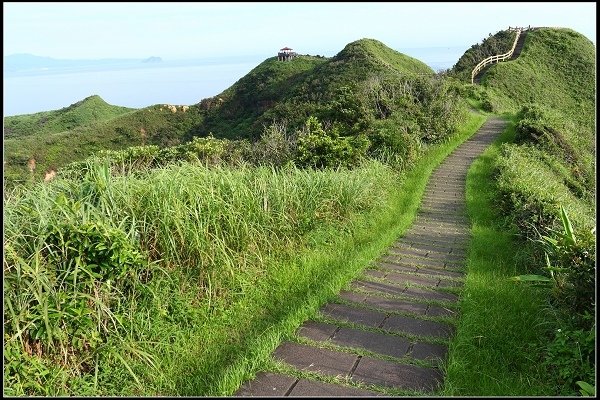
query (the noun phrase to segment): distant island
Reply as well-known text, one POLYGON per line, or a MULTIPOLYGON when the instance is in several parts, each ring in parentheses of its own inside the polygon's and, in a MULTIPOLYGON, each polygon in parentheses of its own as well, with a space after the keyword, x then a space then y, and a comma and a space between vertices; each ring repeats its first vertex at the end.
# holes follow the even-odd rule
POLYGON ((142 60, 143 63, 159 63, 163 61, 161 57, 152 56, 146 59, 142 60))

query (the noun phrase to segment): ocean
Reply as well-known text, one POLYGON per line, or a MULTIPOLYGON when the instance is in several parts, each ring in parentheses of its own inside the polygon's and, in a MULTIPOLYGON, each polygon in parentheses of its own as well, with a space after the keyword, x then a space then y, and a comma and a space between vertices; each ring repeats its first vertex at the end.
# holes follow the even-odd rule
MULTIPOLYGON (((110 104, 135 108, 141 108, 156 104, 193 105, 205 98, 217 95, 248 73, 269 56, 249 56, 233 58, 164 61, 156 64, 104 65, 46 70, 12 72, 4 70, 3 77, 4 87, 3 96, 3 116, 18 115, 60 109, 92 95, 98 95, 110 104)), ((400 49, 398 51, 423 61, 436 71, 452 67, 467 48, 459 47, 424 48, 400 49)))

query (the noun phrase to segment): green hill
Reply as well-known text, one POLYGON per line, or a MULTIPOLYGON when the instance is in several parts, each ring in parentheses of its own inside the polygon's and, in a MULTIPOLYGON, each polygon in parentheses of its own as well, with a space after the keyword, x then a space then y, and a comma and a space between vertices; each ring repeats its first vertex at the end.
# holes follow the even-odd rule
POLYGON ((491 34, 480 43, 472 45, 459 59, 450 71, 450 75, 457 77, 466 82, 471 82, 471 73, 477 64, 488 57, 499 54, 503 54, 509 51, 515 38, 515 33, 507 30, 501 30, 493 35, 491 34))
POLYGON ((179 144, 183 136, 195 127, 202 118, 197 106, 187 107, 184 112, 183 106, 174 106, 156 105, 136 110, 119 107, 127 111, 111 116, 109 110, 114 110, 98 96, 93 96, 61 110, 6 118, 5 126, 12 127, 12 134, 5 137, 4 146, 5 163, 4 168, 5 183, 11 184, 26 181, 32 178, 39 180, 44 178, 46 172, 57 169, 71 162, 82 160, 100 150, 109 149, 116 150, 143 144, 151 144, 166 146, 179 144), (33 132, 31 127, 43 120, 44 115, 50 115, 52 123, 41 131, 33 132), (29 167, 31 159, 35 160, 35 167, 32 174, 29 167), (81 123, 70 122, 77 120, 81 123))
MULTIPOLYGON (((548 261, 555 269, 553 290, 549 298, 561 330, 549 334, 547 359, 551 366, 560 363, 565 357, 552 352, 563 340, 559 332, 579 331, 594 335, 594 321, 588 317, 594 313, 596 236, 592 233, 596 225, 596 129, 595 125, 596 51, 594 44, 584 36, 570 29, 560 28, 538 28, 528 32, 520 56, 514 60, 493 65, 482 77, 483 89, 494 109, 512 114, 515 123, 512 143, 503 143, 496 161, 496 182, 499 193, 498 203, 505 215, 510 217, 520 234, 530 246, 531 273, 547 275, 545 255, 550 257, 548 261), (540 245, 540 233, 559 240, 555 247, 540 245), (574 233, 570 242, 560 245, 560 234, 565 228, 574 233), (562 212, 563 208, 570 221, 568 229, 562 212)), ((581 345, 576 358, 581 365, 556 379, 557 394, 570 395, 577 390, 576 381, 593 382, 593 365, 594 340, 581 345)))
MULTIPOLYGON (((532 146, 541 151, 542 165, 565 186, 565 191, 573 194, 574 198, 588 202, 589 213, 577 213, 580 224, 589 225, 584 221, 592 214, 595 195, 595 87, 595 47, 589 39, 573 30, 564 28, 539 28, 528 32, 522 52, 516 60, 492 65, 482 78, 482 83, 493 106, 498 111, 518 113, 517 140, 532 165, 538 163, 530 160, 535 152, 528 147, 532 146)), ((517 157, 515 150, 509 153, 517 157)), ((548 184, 547 178, 541 185, 548 184)), ((560 191, 555 189, 553 196, 560 191)), ((555 203, 553 207, 558 211, 555 203)))
POLYGON ((521 55, 515 60, 493 65, 483 77, 482 84, 495 94, 498 109, 517 111, 521 104, 535 102, 560 110, 571 118, 588 126, 594 126, 595 92, 595 47, 591 41, 584 36, 570 29, 540 28, 528 32, 521 55))
POLYGON ((222 93, 214 97, 202 100, 199 105, 206 113, 206 118, 196 134, 201 136, 205 133, 212 132, 216 136, 229 138, 250 136, 250 130, 254 127, 255 131, 259 130, 260 124, 258 120, 263 113, 290 96, 290 91, 307 76, 311 74, 316 66, 325 62, 325 58, 306 56, 300 56, 286 62, 277 61, 277 57, 269 58, 260 64, 222 93))
POLYGON ((309 117, 315 117, 329 127, 335 126, 341 136, 369 135, 379 145, 401 149, 405 153, 412 153, 419 140, 433 141, 450 133, 462 115, 458 109, 462 103, 441 80, 435 80, 433 70, 422 62, 393 50, 373 39, 362 39, 349 44, 333 58, 303 55, 286 62, 277 61, 275 57, 267 59, 218 96, 206 99, 184 111, 180 107, 173 113, 168 106, 157 105, 137 110, 123 109, 120 115, 96 95, 62 110, 14 117, 5 121, 9 131, 5 143, 5 176, 9 182, 26 181, 32 177, 40 180, 49 169, 55 170, 73 161, 79 161, 102 149, 118 150, 131 146, 148 144, 171 146, 199 137, 213 135, 218 138, 237 139, 258 139, 266 128, 275 121, 283 124, 292 136, 302 129, 309 117), (53 116, 43 132, 33 129, 48 115, 53 116), (27 165, 32 158, 36 165, 33 175, 27 165))
POLYGON ((333 60, 341 63, 345 62, 358 62, 363 68, 363 77, 368 73, 368 68, 374 67, 378 70, 388 68, 396 72, 405 73, 428 74, 434 74, 433 70, 423 62, 403 54, 391 49, 381 42, 373 39, 362 39, 357 41, 350 43, 339 53, 335 56, 333 60))
MULTIPOLYGON (((498 180, 507 208, 516 215, 515 219, 527 235, 534 237, 536 229, 542 231, 549 227, 556 227, 560 220, 560 204, 567 208, 576 226, 587 229, 595 223, 595 167, 596 163, 595 98, 596 81, 595 77, 596 51, 594 44, 584 36, 568 28, 535 28, 526 32, 525 42, 519 57, 513 60, 491 65, 482 76, 481 84, 470 88, 489 109, 499 113, 507 113, 513 116, 515 123, 515 143, 504 145, 498 166, 498 180)), ((491 36, 488 40, 496 44, 500 35, 491 36)), ((494 47, 484 41, 480 47, 485 48, 494 47)), ((470 49, 461 59, 467 60, 470 49)))
POLYGON ((254 138, 259 136, 264 126, 270 124, 274 120, 285 120, 292 129, 301 126, 308 117, 312 115, 324 120, 332 120, 331 102, 340 100, 343 91, 350 90, 350 94, 357 102, 367 102, 365 90, 371 78, 376 77, 380 80, 392 80, 397 83, 401 77, 425 75, 430 77, 434 74, 433 70, 422 62, 393 50, 376 40, 370 39, 362 39, 349 44, 332 59, 309 56, 300 56, 288 62, 279 62, 275 56, 266 60, 220 95, 204 101, 201 105, 209 112, 198 134, 202 135, 211 132, 216 136, 230 138, 241 137, 254 138))
POLYGON ((125 114, 135 109, 124 107, 111 105, 107 103, 98 95, 93 95, 62 109, 23 115, 4 117, 4 132, 5 138, 21 137, 34 134, 41 134, 62 132, 83 125, 106 120, 125 114))

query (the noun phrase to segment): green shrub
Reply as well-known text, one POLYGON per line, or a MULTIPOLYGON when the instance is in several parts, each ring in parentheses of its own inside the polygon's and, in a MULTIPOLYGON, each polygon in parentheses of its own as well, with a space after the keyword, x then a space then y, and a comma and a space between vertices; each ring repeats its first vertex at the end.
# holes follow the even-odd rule
POLYGON ((552 290, 552 303, 562 314, 561 319, 565 319, 570 325, 590 329, 588 316, 593 314, 595 305, 595 231, 585 231, 575 234, 566 210, 561 205, 560 210, 563 230, 559 231, 549 230, 549 235, 542 235, 538 242, 542 244, 546 259, 546 266, 542 268, 547 271, 550 276, 534 275, 523 275, 512 278, 517 281, 525 281, 550 283, 552 290))
POLYGON ((578 393, 577 381, 595 382, 595 328, 587 330, 577 329, 573 330, 569 329, 558 329, 548 346, 544 364, 552 373, 556 378, 555 382, 557 395, 564 396, 576 396, 578 393))
POLYGON ((41 394, 39 386, 57 386, 45 393, 49 395, 70 394, 74 390, 86 393, 92 386, 78 387, 82 381, 90 382, 89 374, 93 374, 99 363, 111 357, 125 364, 130 351, 142 353, 135 345, 119 345, 129 341, 128 332, 131 326, 128 314, 147 293, 143 284, 152 278, 152 266, 139 248, 129 222, 118 218, 114 213, 110 172, 107 164, 88 165, 82 180, 69 182, 61 181, 51 184, 37 184, 7 200, 4 272, 6 318, 4 324, 4 345, 12 351, 5 353, 5 362, 16 376, 10 376, 16 394, 41 394), (26 383, 33 370, 40 374, 36 382, 26 383))
POLYGON ((576 383, 580 388, 580 392, 582 396, 595 396, 595 386, 591 385, 587 382, 583 381, 576 381, 576 383))
POLYGON ((322 115, 321 119, 324 120, 334 121, 340 125, 340 127, 351 135, 356 135, 365 131, 370 125, 372 118, 371 113, 366 104, 364 97, 359 95, 356 91, 347 86, 343 86, 336 89, 333 99, 327 103, 325 110, 321 113, 322 115))
MULTIPOLYGON (((554 273, 556 284, 554 290, 554 302, 567 315, 572 316, 576 325, 581 326, 588 321, 585 316, 593 314, 595 306, 595 263, 596 259, 595 248, 596 241, 593 231, 583 231, 576 235, 572 227, 565 210, 561 208, 564 232, 553 232, 552 237, 544 236, 544 244, 549 263, 554 273)), ((584 326, 587 330, 590 326, 584 326)))
POLYGON ((516 135, 515 140, 517 143, 530 142, 538 142, 543 137, 547 130, 547 128, 540 120, 529 118, 520 119, 515 128, 516 135))
POLYGON ((486 97, 482 100, 481 105, 483 110, 487 112, 495 112, 496 110, 496 108, 492 101, 491 101, 489 97, 486 97))
POLYGON ((263 132, 259 140, 253 144, 251 158, 254 163, 260 165, 270 165, 281 166, 292 160, 296 149, 296 138, 288 134, 286 125, 282 122, 277 123, 273 122, 272 124, 264 128, 263 132))
POLYGON ((419 135, 414 133, 419 131, 419 127, 413 122, 393 117, 386 120, 378 120, 375 124, 372 133, 368 136, 371 143, 369 151, 371 156, 380 159, 401 170, 410 167, 422 152, 423 146, 419 139, 419 135))
POLYGON ((298 139, 297 154, 295 159, 298 165, 316 168, 321 168, 343 166, 348 167, 355 166, 364 157, 369 146, 369 141, 365 136, 361 135, 353 137, 340 137, 337 125, 327 131, 323 129, 322 125, 316 117, 309 117, 305 125, 304 130, 300 132, 298 139))

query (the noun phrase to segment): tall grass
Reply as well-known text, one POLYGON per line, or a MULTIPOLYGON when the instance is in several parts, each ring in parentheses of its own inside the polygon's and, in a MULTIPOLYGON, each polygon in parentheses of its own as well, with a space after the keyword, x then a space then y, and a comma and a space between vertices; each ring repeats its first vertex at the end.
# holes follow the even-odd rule
MULTIPOLYGON (((395 173, 377 162, 353 171, 311 171, 292 168, 280 172, 268 168, 210 169, 189 164, 153 171, 142 177, 112 177, 106 166, 93 166, 83 182, 61 181, 16 194, 5 201, 5 308, 5 344, 12 349, 7 358, 9 393, 41 394, 29 385, 27 373, 39 362, 46 363, 48 375, 57 380, 50 365, 60 365, 72 375, 101 369, 98 379, 109 379, 101 373, 121 361, 126 386, 142 384, 132 367, 135 356, 140 356, 147 366, 155 363, 140 344, 148 340, 169 346, 162 335, 168 331, 172 336, 186 331, 189 324, 197 324, 204 334, 215 315, 228 312, 228 307, 247 291, 272 274, 265 262, 274 253, 290 258, 304 247, 310 247, 309 234, 324 227, 342 226, 353 218, 354 214, 384 207, 387 188, 394 183, 395 173), (122 343, 113 343, 115 338, 124 339, 122 343), (29 366, 21 370, 23 360, 29 366), (112 350, 104 357, 108 345, 112 350)), ((78 393, 66 384, 42 393, 51 395, 78 393)), ((119 384, 98 385, 109 393, 120 392, 119 384)), ((289 270, 291 275, 303 272, 289 270)), ((38 376, 45 383, 49 379, 38 376)))
POLYGON ((417 210, 429 174, 447 154, 480 127, 484 117, 473 117, 460 133, 440 145, 430 148, 405 177, 375 160, 353 170, 303 170, 291 167, 276 170, 266 167, 205 167, 186 163, 128 176, 113 176, 107 166, 92 165, 82 181, 58 180, 13 193, 5 199, 5 320, 5 395, 229 395, 264 362, 282 337, 292 334, 298 325, 353 278, 408 227, 417 210))
MULTIPOLYGON (((517 221, 517 225, 534 224, 540 229, 552 226, 552 223, 559 220, 560 204, 568 206, 576 226, 589 231, 595 224, 594 211, 589 202, 578 198, 565 183, 565 179, 547 166, 542 160, 543 152, 532 146, 507 144, 501 148, 501 154, 497 162, 499 173, 497 178, 501 196, 505 197, 515 216, 522 221, 517 221)), ((523 230, 528 231, 524 226, 523 230)))

